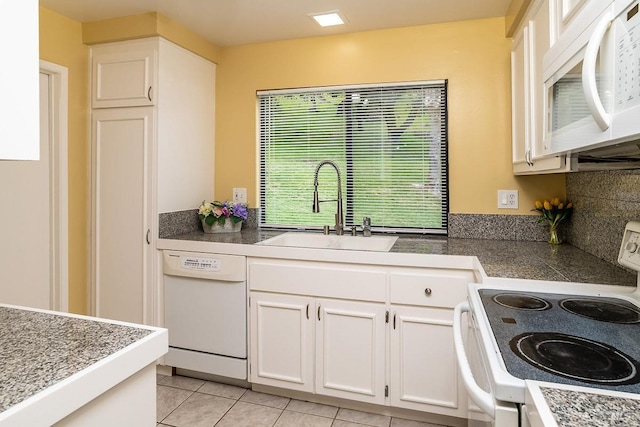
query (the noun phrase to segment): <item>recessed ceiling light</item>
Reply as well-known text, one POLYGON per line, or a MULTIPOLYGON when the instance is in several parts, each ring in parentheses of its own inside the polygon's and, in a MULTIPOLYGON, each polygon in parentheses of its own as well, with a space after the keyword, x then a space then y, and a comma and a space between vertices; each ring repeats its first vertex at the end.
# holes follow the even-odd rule
POLYGON ((315 14, 308 15, 313 18, 320 26, 324 27, 329 26, 342 25, 346 22, 337 11, 333 12, 330 12, 315 14))

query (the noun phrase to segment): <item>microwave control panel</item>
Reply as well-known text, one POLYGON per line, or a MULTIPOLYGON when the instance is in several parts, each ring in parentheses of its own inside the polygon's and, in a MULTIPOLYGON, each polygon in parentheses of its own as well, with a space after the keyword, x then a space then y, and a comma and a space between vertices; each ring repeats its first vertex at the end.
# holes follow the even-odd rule
POLYGON ((615 87, 615 108, 618 110, 626 110, 633 106, 640 104, 640 17, 639 2, 635 2, 615 19, 614 26, 616 33, 616 67, 615 74, 616 78, 615 87))

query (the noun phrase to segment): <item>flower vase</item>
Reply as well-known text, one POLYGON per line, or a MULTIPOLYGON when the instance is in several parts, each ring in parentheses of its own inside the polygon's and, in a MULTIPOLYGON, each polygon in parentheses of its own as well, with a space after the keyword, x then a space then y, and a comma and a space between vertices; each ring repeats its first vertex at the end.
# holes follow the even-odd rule
POLYGON ((558 245, 562 243, 560 239, 559 239, 557 227, 550 227, 550 237, 548 242, 549 244, 558 245))
POLYGON ((203 219, 202 221, 203 231, 208 234, 217 233, 226 233, 237 232, 241 231, 242 221, 235 222, 229 219, 222 224, 216 221, 212 225, 208 225, 203 219))

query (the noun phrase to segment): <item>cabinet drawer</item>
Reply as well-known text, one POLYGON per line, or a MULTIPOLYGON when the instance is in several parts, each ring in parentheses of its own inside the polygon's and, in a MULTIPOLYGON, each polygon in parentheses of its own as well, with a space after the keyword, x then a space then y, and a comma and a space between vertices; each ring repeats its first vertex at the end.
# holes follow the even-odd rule
POLYGON ((285 261, 273 259, 251 259, 248 263, 248 276, 249 286, 252 291, 280 292, 284 293, 309 295, 314 296, 384 302, 386 298, 386 273, 382 269, 375 267, 316 262, 296 261, 285 261))
POLYGON ((389 278, 390 286, 390 302, 398 304, 454 308, 456 304, 466 299, 468 283, 474 282, 473 271, 444 271, 422 272, 392 273, 389 278))

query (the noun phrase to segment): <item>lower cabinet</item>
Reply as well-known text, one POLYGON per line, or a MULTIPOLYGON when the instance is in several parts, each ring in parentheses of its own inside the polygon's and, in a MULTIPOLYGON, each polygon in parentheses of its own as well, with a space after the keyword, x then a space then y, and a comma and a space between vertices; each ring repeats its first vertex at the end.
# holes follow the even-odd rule
POLYGON ((312 298, 297 296, 252 292, 250 296, 250 342, 251 346, 250 357, 250 382, 306 392, 314 392, 314 320, 313 316, 314 302, 312 298))
POLYGON ((445 309, 423 308, 392 306, 392 329, 390 337, 390 404, 397 407, 438 413, 453 416, 466 416, 466 402, 464 398, 460 399, 459 394, 464 391, 459 385, 457 368, 453 344, 452 311, 445 309))
POLYGON ((378 304, 322 299, 317 301, 316 346, 316 393, 326 395, 378 404, 385 404, 385 316, 386 312, 384 304, 378 304))
POLYGON ((386 311, 384 305, 326 299, 317 299, 300 296, 251 292, 251 369, 250 380, 254 383, 372 403, 385 404, 385 319, 386 311))
POLYGON ((465 418, 468 411, 466 394, 458 374, 453 344, 453 307, 466 298, 467 284, 476 280, 472 269, 395 267, 389 266, 362 266, 334 263, 253 259, 248 261, 248 279, 250 291, 250 382, 270 386, 369 403, 465 418), (366 281, 356 279, 359 269, 367 277, 366 281))

